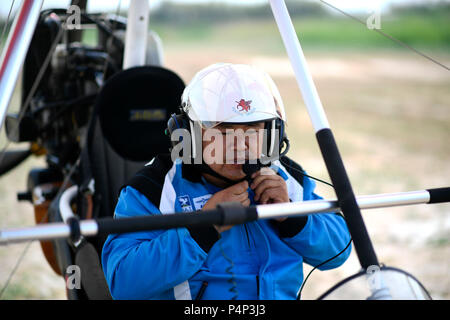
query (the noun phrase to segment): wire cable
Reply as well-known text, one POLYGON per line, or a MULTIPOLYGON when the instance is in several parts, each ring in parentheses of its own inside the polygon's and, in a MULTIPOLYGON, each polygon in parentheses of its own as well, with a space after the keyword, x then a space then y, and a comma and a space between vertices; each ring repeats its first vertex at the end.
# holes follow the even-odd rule
MULTIPOLYGON (((352 237, 344 249, 334 256, 322 262, 314 267, 308 274, 304 280, 299 290, 297 295, 296 300, 300 300, 303 289, 306 283, 313 271, 325 264, 335 259, 345 252, 348 248, 352 241, 352 237)), ((322 180, 309 175, 308 175, 302 171, 294 167, 289 165, 288 163, 284 162, 283 162, 280 157, 280 162, 284 165, 309 178, 313 179, 317 181, 325 184, 334 188, 332 184, 322 180)), ((345 221, 345 218, 341 213, 340 215, 345 221)))
MULTIPOLYGON (((7 289, 13 276, 17 270, 26 254, 29 248, 33 241, 34 240, 29 240, 24 248, 15 265, 9 275, 7 279, 0 292, 0 301, 2 298, 4 293, 7 289)), ((79 165, 80 158, 78 158, 74 165, 73 164, 69 170, 69 171, 57 193, 55 197, 55 199, 57 199, 65 189, 70 179, 79 165)), ((42 223, 48 216, 48 209, 47 211, 37 223, 38 224, 42 223)))
MULTIPOLYGON (((442 63, 431 57, 414 48, 409 45, 390 35, 385 32, 381 31, 380 29, 374 28, 375 29, 370 29, 387 38, 396 43, 410 50, 441 67, 447 70, 448 71, 450 71, 450 68, 442 63)), ((365 26, 366 26, 366 22, 365 22, 358 18, 342 10, 323 0, 319 0, 319 1, 333 9, 365 26)))
MULTIPOLYGON (((60 29, 54 40, 40 69, 27 96, 19 114, 17 122, 17 126, 12 129, 11 136, 17 135, 16 134, 19 129, 19 124, 24 116, 30 104, 32 98, 39 85, 41 80, 44 75, 48 65, 51 61, 52 55, 63 34, 63 28, 60 29)), ((0 163, 2 162, 8 147, 11 142, 12 141, 8 140, 4 148, 0 152, 0 163)))
POLYGON ((4 36, 9 22, 10 16, 14 6, 15 0, 13 0, 11 5, 5 22, 4 23, 4 24, 0 38, 0 44, 2 43, 6 43, 6 39, 4 39, 4 36))
POLYGON ((317 265, 310 271, 305 279, 302 284, 297 295, 296 301, 301 299, 301 294, 305 284, 312 273, 315 270, 325 264, 340 256, 341 254, 345 252, 350 245, 353 240, 352 241, 352 237, 344 249, 337 254, 331 258, 328 259, 317 265))
POLYGON ((332 187, 334 188, 334 186, 330 183, 320 179, 307 174, 305 172, 294 167, 285 162, 284 163, 280 157, 280 162, 285 166, 286 166, 299 173, 302 175, 317 181, 332 187))

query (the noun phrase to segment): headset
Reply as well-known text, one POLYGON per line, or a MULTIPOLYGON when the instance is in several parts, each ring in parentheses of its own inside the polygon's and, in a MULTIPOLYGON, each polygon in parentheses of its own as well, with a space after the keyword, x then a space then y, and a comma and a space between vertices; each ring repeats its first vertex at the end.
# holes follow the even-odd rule
MULTIPOLYGON (((267 146, 267 141, 270 141, 270 143, 267 154, 257 160, 262 164, 267 165, 285 155, 288 151, 290 146, 288 137, 286 133, 284 121, 278 118, 265 121, 265 132, 262 145, 267 146), (277 132, 278 134, 278 142, 276 142, 277 132)), ((186 114, 182 107, 180 107, 180 113, 171 115, 167 123, 167 127, 165 133, 170 139, 173 148, 179 143, 182 142, 182 137, 178 140, 172 140, 172 133, 178 129, 183 129, 187 131, 192 138, 191 149, 191 160, 195 159, 197 155, 201 155, 201 132, 196 132, 194 123, 186 114)))

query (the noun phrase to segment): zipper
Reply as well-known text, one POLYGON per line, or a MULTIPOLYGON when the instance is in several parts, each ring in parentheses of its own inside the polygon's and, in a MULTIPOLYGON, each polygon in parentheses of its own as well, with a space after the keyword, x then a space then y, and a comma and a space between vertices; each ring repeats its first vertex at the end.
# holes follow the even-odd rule
POLYGON ((205 291, 207 286, 208 286, 208 282, 204 281, 203 280, 202 285, 195 299, 196 300, 201 300, 205 291))
POLYGON ((246 235, 248 246, 249 249, 250 247, 250 241, 249 236, 248 229, 246 224, 244 224, 244 227, 246 235))
POLYGON ((257 294, 258 299, 259 297, 260 292, 259 279, 259 275, 256 275, 256 280, 257 294))

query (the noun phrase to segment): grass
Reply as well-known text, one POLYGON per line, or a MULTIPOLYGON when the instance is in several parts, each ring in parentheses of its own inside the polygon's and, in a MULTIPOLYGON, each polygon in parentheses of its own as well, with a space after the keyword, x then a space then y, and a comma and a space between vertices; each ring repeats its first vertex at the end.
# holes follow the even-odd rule
POLYGON ((9 285, 2 298, 4 300, 10 300, 31 299, 36 297, 36 293, 32 289, 31 291, 27 281, 23 280, 19 283, 13 283, 9 285))
MULTIPOLYGON (((155 21, 150 16, 150 28, 156 31, 164 41, 184 47, 198 46, 204 44, 220 47, 241 47, 255 51, 262 51, 269 54, 285 52, 275 21, 271 19, 253 19, 245 21, 234 21, 213 23, 201 20, 184 24, 180 23, 163 23, 155 21)), ((303 46, 315 51, 328 50, 339 50, 339 51, 388 49, 393 50, 404 48, 363 25, 345 17, 324 16, 318 17, 297 18, 292 21, 303 46)), ((450 21, 445 13, 437 13, 426 15, 411 14, 396 16, 381 16, 381 30, 382 31, 403 42, 418 49, 445 52, 450 48, 450 21)), ((84 39, 85 43, 94 44, 95 31, 86 31, 84 39)), ((365 21, 366 17, 361 17, 361 21, 365 21)))
MULTIPOLYGON (((158 32, 162 38, 175 43, 188 43, 195 44, 208 42, 225 46, 230 45, 244 45, 253 46, 257 50, 264 48, 271 48, 274 52, 284 50, 276 25, 274 20, 259 19, 255 20, 212 25, 200 21, 183 26, 177 25, 151 24, 151 28, 158 32)), ((311 18, 297 19, 293 22, 300 40, 305 47, 311 47, 335 49, 366 49, 383 48, 396 49, 398 45, 360 24, 352 20, 345 18, 311 18)), ((433 16, 425 16, 411 15, 394 18, 386 17, 381 19, 381 30, 410 45, 437 50, 444 50, 450 47, 450 21, 446 15, 437 14, 433 16)))

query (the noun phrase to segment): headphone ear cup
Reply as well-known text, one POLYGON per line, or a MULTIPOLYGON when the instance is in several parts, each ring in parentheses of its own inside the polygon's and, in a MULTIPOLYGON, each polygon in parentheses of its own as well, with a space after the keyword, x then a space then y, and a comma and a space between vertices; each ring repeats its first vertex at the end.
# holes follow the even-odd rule
MULTIPOLYGON (((273 147, 278 148, 278 154, 281 154, 281 150, 283 145, 283 141, 287 141, 287 134, 286 134, 284 121, 280 119, 276 119, 275 122, 275 129, 278 134, 278 142, 274 140, 274 143, 279 143, 273 147)), ((264 148, 267 148, 267 154, 270 149, 271 149, 270 142, 272 139, 271 134, 272 136, 272 121, 266 121, 265 126, 265 132, 263 140, 263 146, 267 146, 264 148)))
POLYGON ((177 119, 181 129, 185 129, 189 131, 190 131, 189 119, 188 118, 185 113, 176 116, 177 119))
POLYGON ((166 134, 170 136, 174 130, 179 129, 185 129, 190 130, 189 122, 185 114, 172 114, 167 123, 167 125, 166 134))
POLYGON ((280 134, 279 153, 280 157, 285 156, 289 150, 290 149, 290 145, 285 128, 285 122, 280 119, 279 118, 280 124, 280 134), (284 147, 284 151, 283 149, 284 147))
POLYGON ((165 134, 170 137, 171 137, 172 133, 176 128, 176 123, 174 119, 175 114, 172 114, 169 119, 167 123, 167 127, 165 131, 165 134))
POLYGON ((173 132, 178 129, 185 129, 189 131, 190 131, 189 122, 185 114, 181 113, 183 114, 172 114, 169 119, 167 123, 167 127, 165 132, 167 136, 168 135, 171 142, 172 146, 175 146, 180 141, 172 141, 171 137, 173 132))
POLYGON ((279 119, 277 119, 277 129, 279 130, 280 134, 279 139, 280 137, 280 146, 282 142, 282 141, 286 139, 287 139, 287 135, 285 129, 285 124, 283 120, 279 119))

